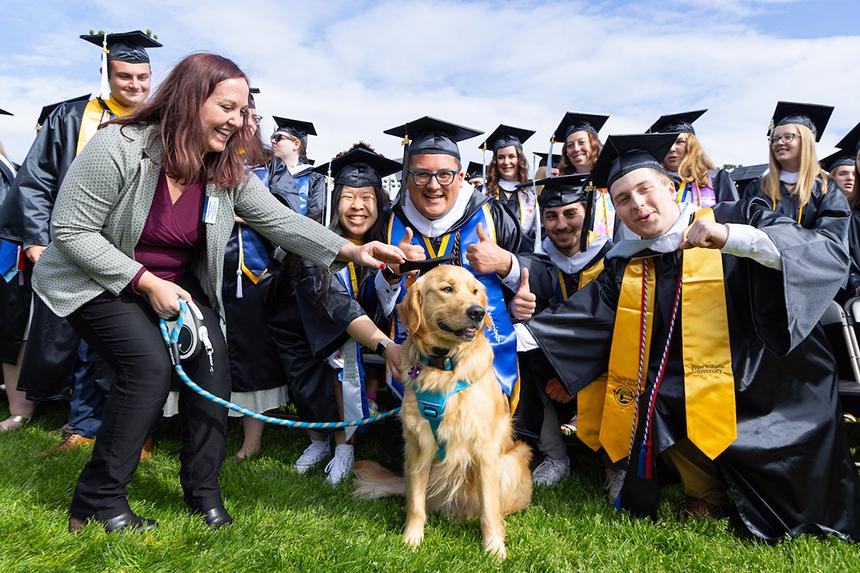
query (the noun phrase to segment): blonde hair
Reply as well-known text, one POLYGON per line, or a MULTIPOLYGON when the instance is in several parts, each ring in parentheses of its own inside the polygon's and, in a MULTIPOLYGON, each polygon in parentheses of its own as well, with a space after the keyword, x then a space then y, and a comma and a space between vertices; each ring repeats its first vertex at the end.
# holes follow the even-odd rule
MULTIPOLYGON (((591 150, 588 156, 588 162, 593 167, 596 162, 599 155, 602 150, 603 146, 596 134, 591 131, 581 130, 586 132, 589 140, 591 150)), ((560 161, 558 167, 560 175, 572 174, 576 172, 574 167, 569 160, 566 152, 567 140, 565 139, 562 143, 563 146, 560 161)))
POLYGON ((709 182, 709 171, 716 168, 704 151, 701 144, 695 135, 691 133, 685 133, 686 137, 686 153, 679 166, 678 173, 681 179, 686 182, 695 182, 699 187, 708 186, 709 182))
MULTIPOLYGON (((496 156, 498 150, 493 152, 491 163, 487 171, 486 194, 492 198, 499 199, 500 191, 499 182, 501 178, 497 165, 496 156)), ((528 163, 522 148, 517 146, 513 146, 516 150, 518 160, 517 173, 517 182, 521 184, 528 181, 528 163)))
MULTIPOLYGON (((815 147, 815 137, 808 127, 798 124, 793 124, 798 131, 800 139, 800 164, 798 181, 790 194, 798 199, 798 208, 801 209, 809 202, 816 179, 820 177, 822 182, 821 189, 822 194, 827 192, 829 175, 821 168, 816 156, 815 147)), ((773 152, 773 146, 769 144, 769 172, 763 177, 762 186, 763 193, 770 198, 775 205, 780 198, 780 176, 782 169, 773 152)))

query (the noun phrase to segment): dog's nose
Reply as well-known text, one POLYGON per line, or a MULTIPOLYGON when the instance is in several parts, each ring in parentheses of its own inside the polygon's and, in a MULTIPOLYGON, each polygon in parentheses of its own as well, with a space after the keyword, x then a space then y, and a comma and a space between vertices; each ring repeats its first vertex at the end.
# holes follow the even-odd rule
POLYGON ((486 313, 485 309, 479 305, 473 305, 465 310, 467 316, 471 319, 477 322, 482 320, 486 313))

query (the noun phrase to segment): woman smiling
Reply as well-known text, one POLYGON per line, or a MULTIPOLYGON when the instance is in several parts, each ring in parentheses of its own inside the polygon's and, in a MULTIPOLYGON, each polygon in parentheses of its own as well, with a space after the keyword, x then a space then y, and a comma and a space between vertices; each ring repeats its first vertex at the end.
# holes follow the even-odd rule
MULTIPOLYGON (((214 54, 201 53, 186 57, 168 75, 153 98, 133 115, 112 122, 97 132, 70 168, 59 194, 52 220, 53 241, 33 269, 33 288, 57 315, 66 317, 82 338, 113 366, 117 377, 90 460, 81 473, 71 505, 70 531, 82 528, 88 520, 98 521, 109 531, 128 528, 149 530, 157 524, 132 512, 125 491, 135 472, 147 432, 160 414, 174 371, 159 330, 158 319, 174 317, 179 311, 179 299, 194 300, 202 313, 214 350, 211 364, 203 357, 185 365, 187 373, 202 387, 223 398, 230 397, 229 366, 223 332, 219 325, 224 319, 221 291, 224 253, 237 216, 274 243, 328 268, 338 259, 373 266, 403 260, 397 249, 374 242, 358 247, 280 204, 244 165, 259 163, 260 144, 244 126, 249 99, 248 79, 232 61, 214 54)), ((223 506, 218 477, 223 458, 227 411, 184 388, 179 401, 184 440, 180 476, 186 504, 213 528, 233 522, 223 506)))

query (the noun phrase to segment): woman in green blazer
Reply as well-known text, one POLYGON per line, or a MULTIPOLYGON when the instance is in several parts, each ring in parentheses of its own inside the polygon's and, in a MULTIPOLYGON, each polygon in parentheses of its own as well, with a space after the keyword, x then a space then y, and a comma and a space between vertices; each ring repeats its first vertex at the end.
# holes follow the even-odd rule
MULTIPOLYGON (((200 386, 225 399, 230 395, 229 367, 223 333, 224 313, 221 298, 224 253, 236 215, 276 244, 323 267, 336 268, 336 261, 352 261, 368 267, 402 262, 402 251, 377 242, 358 247, 279 203, 244 166, 262 151, 244 127, 249 91, 247 76, 230 60, 213 54, 195 54, 184 59, 173 69, 151 100, 135 114, 107 125, 94 136, 70 168, 59 193, 52 219, 52 242, 33 270, 33 289, 57 315, 67 317, 79 334, 114 367, 117 377, 90 460, 81 473, 71 505, 70 530, 80 529, 88 520, 98 521, 109 531, 126 528, 151 529, 157 523, 137 516, 128 505, 126 487, 133 477, 146 434, 159 415, 174 372, 158 326, 159 317, 170 318, 179 312, 178 298, 194 301, 203 313, 214 350, 212 365, 205 355, 185 370, 200 386)), ((183 438, 180 476, 186 504, 213 528, 233 522, 221 500, 218 477, 223 456, 228 411, 187 390, 180 398, 183 438)), ((391 344, 386 356, 396 365, 399 349, 391 344)))

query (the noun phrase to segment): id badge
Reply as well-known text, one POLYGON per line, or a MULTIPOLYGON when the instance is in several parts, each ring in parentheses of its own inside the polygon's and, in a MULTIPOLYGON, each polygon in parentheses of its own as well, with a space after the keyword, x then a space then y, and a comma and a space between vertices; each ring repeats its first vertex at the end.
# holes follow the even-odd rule
POLYGON ((217 219, 217 215, 219 208, 220 198, 211 195, 206 197, 203 212, 203 222, 206 224, 214 224, 217 219))

